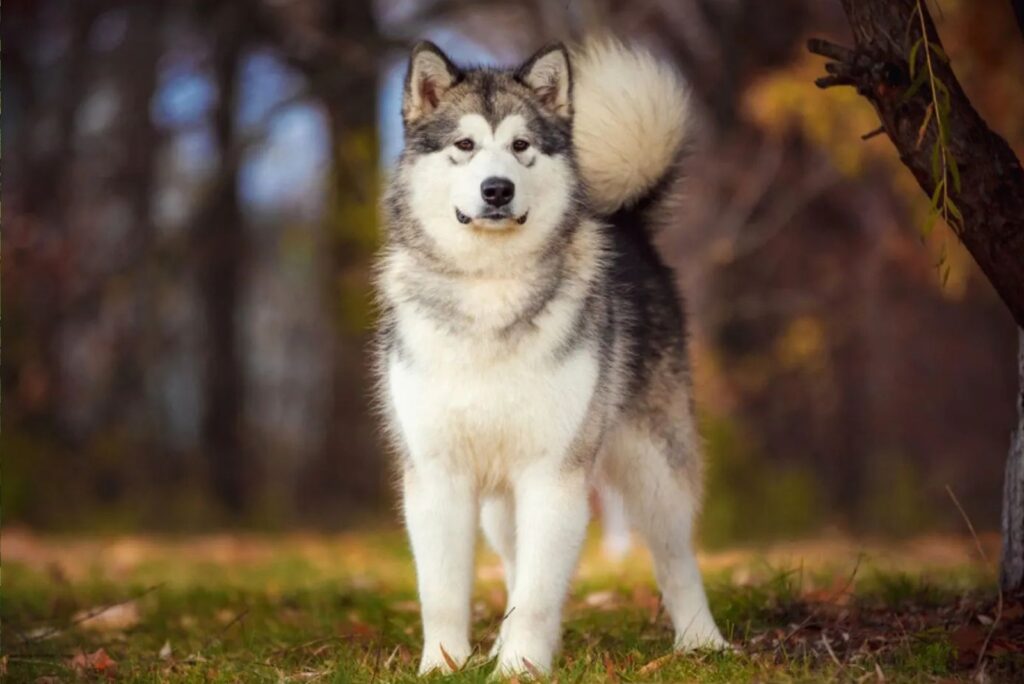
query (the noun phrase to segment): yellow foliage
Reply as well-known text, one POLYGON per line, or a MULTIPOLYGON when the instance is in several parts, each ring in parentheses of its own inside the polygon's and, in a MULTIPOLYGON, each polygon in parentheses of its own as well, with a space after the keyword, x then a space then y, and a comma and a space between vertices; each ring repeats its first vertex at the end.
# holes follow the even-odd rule
POLYGON ((379 170, 379 144, 375 128, 368 128, 363 130, 347 131, 336 143, 334 166, 331 172, 330 214, 328 220, 333 238, 345 244, 349 248, 360 248, 370 253, 378 246, 379 238, 377 209, 380 185, 379 170))
POLYGON ((802 316, 791 321, 783 333, 776 341, 776 356, 783 367, 792 369, 807 368, 820 368, 825 364, 826 348, 826 335, 825 328, 820 320, 812 316, 802 316))
MULTIPOLYGON (((805 55, 789 69, 776 71, 752 86, 747 92, 744 105, 750 116, 767 130, 781 133, 795 122, 808 137, 828 154, 837 168, 847 176, 856 176, 860 174, 868 157, 876 154, 877 145, 867 145, 861 139, 861 135, 878 127, 878 118, 871 106, 852 88, 829 89, 827 97, 813 85, 821 70, 820 59, 805 55)), ((889 157, 899 163, 891 149, 887 151, 889 157)))
POLYGON ((376 130, 371 128, 346 131, 336 143, 331 179, 327 221, 329 247, 335 256, 334 263, 341 267, 331 280, 338 322, 347 329, 354 332, 364 331, 372 327, 372 309, 369 294, 369 273, 367 266, 370 254, 377 249, 380 237, 378 213, 378 199, 380 190, 379 145, 376 130))
MULTIPOLYGON (((766 130, 780 136, 795 125, 826 154, 840 172, 853 178, 886 170, 895 193, 906 200, 911 225, 918 229, 926 225, 930 209, 929 199, 923 193, 911 173, 903 166, 893 145, 884 135, 864 141, 860 136, 877 128, 880 124, 877 114, 868 102, 852 88, 830 88, 825 94, 813 84, 821 71, 820 59, 805 55, 790 68, 773 72, 748 89, 744 105, 748 114, 766 130)), ((974 266, 970 256, 940 217, 929 235, 923 238, 936 264, 934 282, 946 298, 959 299, 964 295, 974 266)))

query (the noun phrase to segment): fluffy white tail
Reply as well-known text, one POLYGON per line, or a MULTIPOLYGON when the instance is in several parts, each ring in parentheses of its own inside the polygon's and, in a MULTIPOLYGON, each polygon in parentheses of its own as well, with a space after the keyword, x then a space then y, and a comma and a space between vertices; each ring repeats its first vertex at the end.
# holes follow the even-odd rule
POLYGON ((573 55, 574 138, 581 174, 589 189, 591 206, 600 213, 611 213, 640 199, 670 172, 688 136, 692 120, 689 91, 679 74, 669 65, 658 60, 644 49, 625 45, 612 38, 589 39, 573 55))

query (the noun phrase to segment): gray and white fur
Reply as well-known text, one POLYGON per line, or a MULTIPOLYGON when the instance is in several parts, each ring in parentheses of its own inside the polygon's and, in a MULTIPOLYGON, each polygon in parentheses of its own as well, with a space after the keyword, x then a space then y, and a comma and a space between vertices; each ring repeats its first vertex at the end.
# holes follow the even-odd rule
POLYGON ((726 645, 710 613, 691 544, 701 487, 699 441, 693 415, 683 311, 673 275, 652 245, 659 215, 670 195, 689 128, 688 92, 674 71, 641 49, 601 38, 570 51, 560 44, 545 48, 517 69, 458 68, 432 43, 418 44, 411 57, 404 97, 405 148, 383 201, 387 242, 379 258, 377 281, 382 312, 376 359, 383 419, 400 458, 404 513, 416 565, 424 635, 421 673, 463 664, 469 656, 474 549, 477 524, 504 563, 509 609, 492 652, 501 675, 549 672, 560 641, 561 612, 589 520, 588 493, 595 484, 621 491, 630 518, 649 546, 679 650, 726 645))

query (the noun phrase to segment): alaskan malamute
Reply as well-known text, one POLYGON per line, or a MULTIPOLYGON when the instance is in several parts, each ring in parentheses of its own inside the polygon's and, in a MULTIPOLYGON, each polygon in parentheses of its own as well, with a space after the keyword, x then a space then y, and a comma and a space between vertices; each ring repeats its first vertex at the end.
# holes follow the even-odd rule
POLYGON ((560 44, 544 48, 517 69, 460 68, 431 43, 420 43, 411 55, 404 95, 405 147, 385 198, 386 245, 378 262, 378 283, 382 312, 377 361, 385 423, 401 458, 404 512, 416 565, 425 644, 419 671, 448 670, 470 658, 471 594, 477 521, 503 562, 508 590, 507 614, 492 652, 501 675, 549 672, 560 640, 561 611, 588 524, 588 490, 597 483, 621 491, 631 520, 649 545, 678 649, 725 646, 709 610, 691 541, 701 488, 700 447, 693 415, 682 306, 672 273, 656 252, 651 238, 673 190, 689 123, 687 91, 676 72, 644 51, 603 38, 570 50, 560 44))

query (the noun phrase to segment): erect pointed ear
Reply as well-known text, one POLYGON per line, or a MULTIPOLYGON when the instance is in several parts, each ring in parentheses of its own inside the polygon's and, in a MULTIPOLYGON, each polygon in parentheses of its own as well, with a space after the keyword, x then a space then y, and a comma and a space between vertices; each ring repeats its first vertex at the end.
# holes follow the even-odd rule
POLYGON ((543 106, 554 114, 567 119, 572 117, 571 92, 572 86, 569 56, 564 44, 558 43, 541 49, 522 65, 515 75, 518 80, 533 90, 543 106))
POLYGON ((463 78, 461 72, 436 45, 428 41, 421 41, 415 46, 411 55, 405 83, 404 97, 402 109, 403 119, 407 125, 436 110, 442 95, 463 78))

